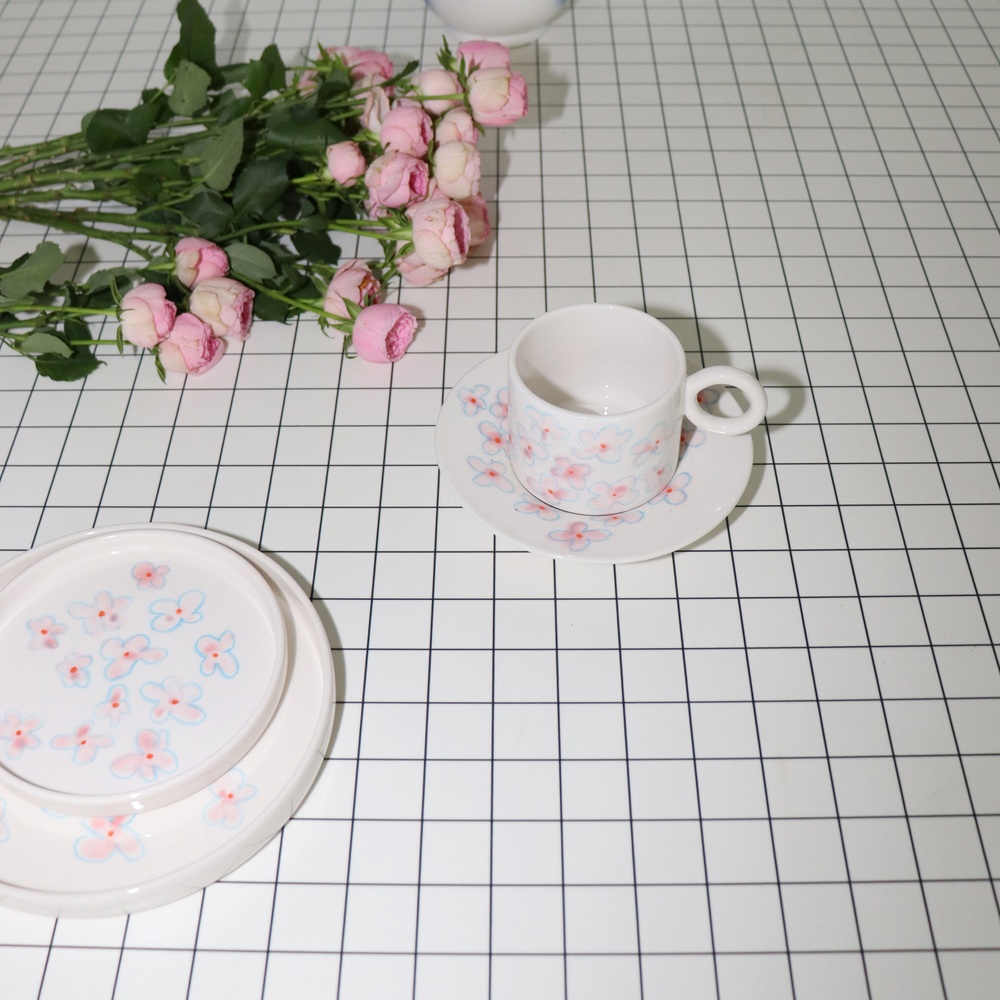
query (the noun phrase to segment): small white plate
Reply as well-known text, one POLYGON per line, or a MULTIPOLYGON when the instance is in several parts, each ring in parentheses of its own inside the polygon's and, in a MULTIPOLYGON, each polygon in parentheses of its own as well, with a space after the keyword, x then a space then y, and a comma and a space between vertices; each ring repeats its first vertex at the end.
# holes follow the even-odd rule
MULTIPOLYGON (((615 516, 584 516, 565 513, 545 505, 526 492, 509 467, 505 446, 507 352, 503 351, 479 363, 459 381, 443 404, 436 430, 437 458, 443 477, 459 502, 493 532, 531 551, 555 557, 604 564, 642 561, 670 553, 697 541, 724 520, 738 502, 748 484, 753 464, 753 445, 750 435, 732 436, 708 434, 685 424, 681 456, 673 479, 658 497, 637 509, 615 516)), ((734 399, 724 391, 716 406, 720 412, 739 412, 734 399)))
POLYGON ((113 815, 161 806, 203 788, 228 770, 254 744, 271 717, 283 687, 286 667, 285 626, 276 598, 260 573, 239 554, 210 538, 155 526, 105 533, 62 546, 17 574, 0 592, 0 789, 10 789, 46 808, 78 815, 113 815))
MULTIPOLYGON (((147 909, 195 892, 229 873, 264 847, 297 809, 319 771, 331 738, 335 701, 335 683, 329 638, 311 602, 287 571, 245 543, 196 528, 173 526, 174 530, 223 544, 253 565, 266 580, 276 599, 287 630, 288 668, 283 693, 268 725, 254 746, 225 774, 184 798, 161 807, 135 814, 84 817, 52 813, 15 793, 0 791, 0 903, 49 916, 107 916, 147 909)), ((0 566, 0 585, 8 582, 36 561, 71 540, 54 541, 0 566)), ((100 530, 77 537, 101 537, 106 531, 100 530)))

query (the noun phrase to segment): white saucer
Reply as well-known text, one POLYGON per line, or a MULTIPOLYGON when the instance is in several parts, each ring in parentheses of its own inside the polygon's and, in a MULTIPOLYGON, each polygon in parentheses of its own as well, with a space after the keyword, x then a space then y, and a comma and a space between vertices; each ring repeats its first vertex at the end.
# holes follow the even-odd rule
MULTIPOLYGON (((685 423, 686 441, 674 477, 664 492, 644 506, 617 516, 584 516, 565 513, 544 505, 526 492, 511 471, 502 442, 505 437, 507 352, 503 351, 479 363, 459 381, 443 404, 436 430, 437 459, 445 480, 459 502, 491 531, 528 550, 550 556, 604 564, 642 561, 670 553, 697 541, 724 520, 742 496, 753 468, 753 445, 750 435, 730 436, 707 434, 685 423)), ((716 406, 722 413, 739 413, 735 400, 724 391, 716 406)))
MULTIPOLYGON (((156 809, 116 816, 62 815, 41 808, 16 792, 0 790, 0 903, 49 916, 105 916, 137 911, 163 904, 199 890, 229 873, 266 845, 298 807, 316 777, 330 741, 334 717, 335 683, 329 638, 313 606, 291 575, 247 544, 197 528, 175 525, 170 528, 224 545, 257 568, 273 591, 286 627, 288 669, 280 700, 260 739, 225 774, 190 795, 156 809)), ((42 558, 81 538, 94 538, 129 530, 111 527, 51 542, 0 566, 0 586, 5 584, 42 558)))
POLYGON ((88 816, 111 815, 158 807, 205 787, 233 766, 256 741, 270 719, 284 685, 286 665, 285 625, 274 594, 260 573, 232 549, 210 538, 152 526, 101 534, 66 544, 24 569, 0 591, 0 786, 52 810, 88 816))

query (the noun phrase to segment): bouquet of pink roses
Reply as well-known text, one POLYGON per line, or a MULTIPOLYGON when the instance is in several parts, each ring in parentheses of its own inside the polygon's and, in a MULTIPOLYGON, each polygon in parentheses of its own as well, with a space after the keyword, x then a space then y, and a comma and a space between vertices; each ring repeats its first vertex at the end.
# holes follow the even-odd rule
POLYGON ((453 52, 444 44, 437 67, 421 71, 414 61, 398 72, 386 54, 347 46, 326 48, 291 70, 272 45, 247 64, 217 65, 213 25, 197 0, 179 0, 180 37, 165 66, 165 82, 130 109, 99 109, 85 116, 80 133, 30 146, 0 148, 0 216, 119 244, 143 263, 99 270, 82 281, 55 281, 65 256, 48 240, 0 271, 0 340, 33 360, 40 374, 62 380, 83 378, 100 364, 94 348, 102 342, 150 350, 159 369, 198 375, 219 362, 227 343, 246 339, 254 317, 284 321, 309 312, 345 337, 345 345, 369 361, 395 361, 408 349, 417 321, 406 308, 386 300, 387 284, 397 277, 419 286, 439 280, 489 236, 491 226, 480 188, 479 137, 485 128, 514 123, 528 110, 525 80, 511 69, 508 50, 492 42, 467 42, 453 52), (372 237, 383 251, 379 261, 342 260, 335 233, 372 237), (90 322, 104 318, 119 323, 114 340, 94 340, 90 322))

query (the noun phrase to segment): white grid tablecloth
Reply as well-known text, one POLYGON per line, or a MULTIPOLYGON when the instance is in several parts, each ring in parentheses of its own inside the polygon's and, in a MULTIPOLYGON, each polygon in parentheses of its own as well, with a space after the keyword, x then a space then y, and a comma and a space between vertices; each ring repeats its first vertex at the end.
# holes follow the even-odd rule
MULTIPOLYGON (((52 920, 0 907, 0 993, 5 998, 223 998, 518 1000, 989 1000, 1000 993, 1000 668, 1000 485, 1000 231, 1000 8, 982 0, 572 0, 540 42, 514 51, 533 103, 528 118, 485 139, 484 182, 496 226, 493 241, 442 285, 400 293, 424 318, 412 351, 394 367, 346 359, 314 323, 259 324, 249 341, 201 379, 159 381, 149 360, 115 355, 83 385, 39 381, 26 359, 0 352, 0 549, 8 557, 70 531, 123 522, 180 521, 245 538, 293 570, 328 622, 339 684, 335 738, 316 785, 297 815, 260 855, 202 893, 126 918, 52 920), (626 303, 667 320, 697 365, 722 361, 754 371, 769 389, 769 419, 754 433, 755 471, 741 503, 723 525, 685 552, 619 567, 549 559, 494 536, 452 498, 435 464, 434 425, 447 390, 545 308, 592 300, 626 303)), ((93 106, 121 106, 157 80, 177 32, 170 0, 0 0, 0 135, 19 142, 72 131, 93 106)), ((442 24, 416 0, 218 0, 208 3, 225 60, 249 57, 274 40, 283 53, 346 42, 432 63, 442 24)), ((34 247, 40 231, 12 223, 0 238, 0 264, 34 247)))

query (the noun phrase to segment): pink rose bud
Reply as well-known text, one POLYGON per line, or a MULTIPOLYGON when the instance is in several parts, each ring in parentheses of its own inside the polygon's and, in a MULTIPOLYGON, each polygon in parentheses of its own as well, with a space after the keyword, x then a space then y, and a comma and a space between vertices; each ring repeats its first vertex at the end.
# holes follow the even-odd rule
POLYGON ((382 120, 380 134, 381 145, 387 150, 391 149, 418 157, 425 156, 433 137, 433 125, 430 117, 422 107, 407 105, 397 105, 390 110, 382 120))
POLYGON ((390 110, 390 99, 384 88, 375 85, 367 92, 362 110, 359 117, 362 127, 378 135, 380 131, 382 121, 390 110))
POLYGON ((124 339, 141 348, 151 348, 167 337, 174 323, 177 311, 176 305, 166 297, 166 289, 157 283, 143 283, 125 293, 119 310, 122 335, 124 339))
POLYGON ((329 146, 326 151, 328 171, 335 182, 345 186, 351 186, 360 177, 364 174, 367 168, 367 162, 358 144, 352 141, 344 141, 329 146))
POLYGON ((494 68, 498 67, 509 69, 511 64, 509 49, 500 43, 484 40, 471 40, 461 44, 455 52, 456 58, 465 60, 467 72, 475 69, 494 68))
POLYGON ((349 71, 352 81, 357 82, 376 83, 391 79, 394 74, 393 63, 386 54, 375 50, 362 49, 352 46, 343 46, 327 49, 328 53, 341 59, 349 71))
POLYGON ((439 191, 446 196, 458 200, 471 197, 479 193, 481 170, 481 155, 475 144, 461 141, 443 143, 434 152, 434 176, 439 191))
POLYGON ((474 249, 486 241, 491 233, 491 229, 486 202, 481 196, 477 195, 467 199, 462 199, 460 203, 466 212, 469 219, 469 243, 470 249, 474 249))
POLYGON ((365 360, 377 362, 393 362, 401 358, 412 341, 416 328, 416 318, 401 306, 390 303, 369 305, 359 313, 353 327, 352 344, 357 354, 365 360))
POLYGON ((440 117, 435 125, 435 142, 439 144, 452 141, 476 143, 480 134, 471 115, 465 108, 453 108, 440 117))
POLYGON ((175 244, 175 260, 176 276, 180 283, 189 288, 206 279, 228 275, 229 263, 225 251, 210 241, 196 237, 184 237, 175 244))
POLYGON ((365 174, 365 183, 368 189, 371 205, 376 211, 380 208, 402 208, 426 197, 429 179, 429 168, 426 162, 411 155, 390 150, 374 160, 365 174))
POLYGON ((360 307, 376 303, 381 290, 379 281, 372 273, 368 263, 359 259, 352 259, 342 263, 337 269, 328 287, 324 302, 324 311, 350 320, 351 313, 344 302, 350 302, 360 307))
POLYGON ((483 126, 504 126, 520 119, 527 113, 527 84, 522 75, 500 67, 476 70, 468 78, 469 87, 468 100, 474 120, 483 126))
POLYGON ((442 114, 448 110, 462 104, 463 88, 456 74, 445 70, 437 68, 414 74, 412 82, 418 96, 422 98, 425 109, 432 115, 442 114))
POLYGON ((430 202, 422 202, 412 207, 408 213, 412 222, 412 239, 416 256, 431 267, 441 270, 446 270, 464 261, 468 255, 470 241, 469 220, 465 211, 458 202, 444 199, 436 199, 430 202))
POLYGON ((164 369, 194 375, 199 375, 217 364, 224 352, 224 342, 213 334, 210 326, 191 313, 183 313, 178 315, 169 336, 157 347, 158 355, 164 369))
POLYGON ((254 291, 235 280, 227 278, 215 278, 201 282, 192 290, 189 306, 191 313, 208 325, 216 337, 234 337, 242 341, 248 336, 251 327, 254 291))
POLYGON ((424 287, 437 281, 447 275, 448 270, 433 267, 420 259, 414 252, 400 259, 397 265, 399 272, 409 284, 419 287, 424 287))

